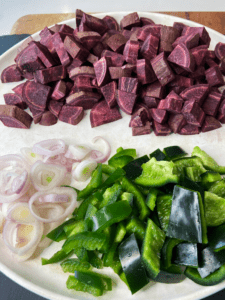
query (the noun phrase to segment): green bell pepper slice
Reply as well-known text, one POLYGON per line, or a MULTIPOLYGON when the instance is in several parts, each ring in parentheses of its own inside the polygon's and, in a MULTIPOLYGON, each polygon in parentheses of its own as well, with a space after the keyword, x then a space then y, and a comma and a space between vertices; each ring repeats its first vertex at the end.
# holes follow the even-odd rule
POLYGON ((91 204, 95 206, 99 204, 102 200, 102 194, 99 190, 88 197, 84 200, 83 201, 78 208, 73 214, 74 214, 76 220, 83 220, 86 214, 87 209, 90 203, 91 204))
POLYGON ((167 232, 167 227, 168 227, 171 210, 172 202, 172 195, 161 195, 157 197, 156 204, 157 211, 160 224, 164 232, 167 232))
POLYGON ((166 159, 169 160, 173 160, 181 157, 187 155, 187 154, 183 149, 178 146, 170 146, 168 147, 167 147, 163 149, 163 153, 166 155, 166 159))
POLYGON ((152 158, 154 157, 157 161, 159 161, 166 160, 166 156, 159 148, 157 149, 149 155, 151 159, 152 158))
POLYGON ((48 259, 42 258, 42 265, 50 264, 59 262, 66 258, 71 254, 72 254, 73 250, 71 253, 67 253, 63 250, 62 249, 58 251, 52 256, 52 257, 48 259))
POLYGON ((73 224, 75 220, 75 218, 71 218, 60 225, 47 234, 47 237, 52 240, 58 242, 67 238, 67 236, 64 230, 64 227, 70 224, 73 224))
POLYGON ((166 238, 161 251, 161 264, 160 268, 163 270, 167 270, 168 268, 172 266, 172 264, 173 250, 175 246, 182 242, 182 241, 177 239, 171 238, 166 237, 166 238))
POLYGON ((225 199, 214 194, 210 192, 205 191, 205 217, 207 226, 218 226, 224 223, 225 221, 225 199))
POLYGON ((133 160, 124 166, 123 169, 125 172, 126 176, 129 180, 133 180, 141 175, 142 171, 142 167, 141 167, 143 163, 145 163, 149 161, 149 159, 147 155, 145 155, 143 156, 138 158, 134 160, 133 160))
POLYGON ((143 241, 145 235, 146 225, 136 217, 132 217, 128 222, 126 225, 126 230, 128 234, 130 234, 134 233, 136 238, 141 241, 143 241))
POLYGON ((152 211, 154 210, 157 198, 158 193, 159 195, 159 190, 155 188, 150 188, 149 192, 146 199, 146 203, 147 205, 151 210, 152 211))
POLYGON ((76 271, 88 271, 92 268, 89 262, 85 261, 81 262, 79 259, 75 258, 70 258, 72 259, 67 259, 65 260, 60 264, 64 273, 68 272, 70 273, 74 273, 76 271))
POLYGON ((99 209, 103 208, 105 206, 115 203, 117 201, 122 190, 122 186, 120 184, 116 183, 114 185, 106 189, 104 193, 103 194, 103 199, 100 204, 99 207, 99 209))
POLYGON ((220 181, 216 182, 212 184, 208 190, 210 192, 219 196, 220 197, 225 198, 225 180, 223 179, 220 181))
POLYGON ((102 189, 110 186, 120 179, 126 174, 124 170, 120 168, 117 168, 116 170, 112 172, 109 176, 103 183, 100 187, 102 189))

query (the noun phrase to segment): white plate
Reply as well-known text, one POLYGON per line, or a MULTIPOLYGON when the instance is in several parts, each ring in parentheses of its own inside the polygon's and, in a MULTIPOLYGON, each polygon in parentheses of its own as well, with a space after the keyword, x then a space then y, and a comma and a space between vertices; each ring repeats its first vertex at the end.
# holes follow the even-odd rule
MULTIPOLYGON (((60 122, 53 126, 48 127, 32 124, 31 130, 16 129, 4 127, 0 121, 0 154, 17 153, 21 147, 30 146, 39 141, 50 138, 61 138, 70 143, 84 142, 91 143, 92 137, 100 135, 106 138, 111 143, 113 154, 117 147, 121 146, 125 148, 131 147, 135 147, 139 155, 148 154, 158 148, 173 145, 178 145, 183 147, 189 154, 196 144, 209 152, 220 164, 225 164, 225 160, 223 157, 225 141, 225 126, 212 132, 191 136, 172 135, 164 137, 156 137, 153 133, 149 135, 132 137, 131 130, 128 126, 130 116, 123 114, 123 119, 115 122, 91 129, 89 118, 89 111, 86 116, 77 126, 74 126, 60 122)), ((68 275, 63 273, 59 265, 53 265, 41 266, 41 256, 48 258, 60 248, 61 244, 53 243, 49 248, 45 249, 41 255, 36 254, 33 258, 26 262, 21 263, 17 263, 8 251, 0 236, 0 267, 2 272, 16 282, 26 288, 42 296, 52 300, 91 299, 95 299, 92 295, 67 290, 65 285, 68 275)), ((134 300, 143 300, 147 299, 162 300, 178 299, 187 300, 201 299, 222 289, 225 288, 225 282, 213 287, 203 287, 194 283, 188 279, 178 284, 150 284, 137 293, 133 297, 124 283, 112 272, 110 268, 106 268, 104 272, 112 277, 116 284, 112 291, 101 297, 100 299, 134 300)), ((140 16, 152 18, 155 23, 173 26, 173 22, 182 22, 190 26, 201 26, 199 24, 176 17, 160 14, 139 12, 140 16)), ((22 43, 18 43, 4 54, 0 58, 0 73, 6 67, 14 63, 17 47, 22 43)), ((225 42, 223 35, 209 28, 207 28, 212 40, 210 47, 213 50, 217 42, 225 42)), ((3 94, 11 91, 11 89, 19 83, 12 83, 4 84, 0 83, 0 103, 4 104, 3 94)), ((127 12, 120 12, 116 13, 107 13, 119 21, 127 12)), ((73 27, 75 26, 75 19, 63 22, 73 27)), ((102 13, 94 15, 101 18, 106 15, 102 13)), ((32 35, 37 41, 38 33, 32 35)))

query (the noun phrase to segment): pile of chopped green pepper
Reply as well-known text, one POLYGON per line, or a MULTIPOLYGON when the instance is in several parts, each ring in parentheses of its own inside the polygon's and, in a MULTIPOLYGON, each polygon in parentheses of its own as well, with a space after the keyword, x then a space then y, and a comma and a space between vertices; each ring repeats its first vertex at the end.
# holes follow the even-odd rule
POLYGON ((153 280, 163 282, 161 278, 177 275, 176 282, 180 282, 185 276, 197 283, 203 285, 215 285, 225 279, 225 181, 221 176, 225 171, 225 167, 220 166, 206 153, 198 147, 195 147, 190 158, 179 146, 170 146, 162 150, 158 149, 150 154, 137 158, 136 150, 119 148, 116 154, 109 159, 108 164, 99 164, 92 174, 89 184, 82 190, 77 192, 80 205, 74 212, 72 218, 66 221, 47 235, 51 239, 57 242, 65 240, 61 249, 48 259, 42 257, 42 265, 60 262, 63 272, 75 273, 67 278, 67 288, 90 293, 96 296, 101 296, 106 292, 112 290, 112 279, 93 270, 93 268, 101 269, 109 266, 126 284, 133 295, 153 280))

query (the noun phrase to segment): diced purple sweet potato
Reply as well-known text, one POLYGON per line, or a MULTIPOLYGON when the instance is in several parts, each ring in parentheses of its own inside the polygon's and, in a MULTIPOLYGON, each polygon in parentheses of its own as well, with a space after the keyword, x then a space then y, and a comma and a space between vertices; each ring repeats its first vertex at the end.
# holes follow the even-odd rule
POLYGON ((168 87, 168 93, 172 92, 172 91, 176 93, 176 94, 180 94, 185 88, 186 87, 178 86, 170 86, 172 87, 168 87))
MULTIPOLYGON (((22 64, 19 65, 20 69, 24 72, 24 71, 27 72, 32 73, 36 71, 36 70, 40 70, 45 69, 45 66, 44 65, 38 57, 31 57, 29 61, 29 62, 22 64)), ((21 61, 20 62, 21 64, 21 61)))
POLYGON ((70 70, 69 73, 69 77, 73 80, 75 80, 76 76, 82 75, 86 76, 85 75, 89 76, 93 78, 95 78, 95 72, 94 67, 86 66, 79 66, 81 67, 76 67, 70 70))
POLYGON ((166 41, 160 40, 159 53, 164 52, 167 54, 169 54, 173 49, 173 48, 172 44, 166 41))
POLYGON ((74 32, 80 32, 91 31, 91 29, 85 24, 81 21, 80 25, 79 26, 77 31, 74 32))
POLYGON ((174 81, 173 79, 171 82, 169 82, 168 86, 179 86, 187 88, 188 87, 192 86, 194 84, 194 80, 191 78, 179 75, 175 75, 174 81))
POLYGON ((77 37, 86 49, 90 51, 100 40, 101 39, 101 35, 99 33, 91 31, 88 31, 84 32, 77 32, 75 35, 75 37, 77 37))
POLYGON ((60 28, 59 32, 62 32, 68 34, 73 34, 74 29, 66 24, 62 24, 60 28))
POLYGON ((61 110, 58 117, 60 121, 74 125, 76 125, 82 120, 84 115, 84 111, 82 107, 74 106, 64 105, 61 110))
POLYGON ((68 73, 73 69, 77 67, 79 67, 84 63, 78 59, 75 58, 67 68, 67 71, 68 73))
POLYGON ((185 45, 181 43, 182 44, 178 44, 170 54, 168 57, 168 61, 174 63, 183 68, 189 72, 193 72, 195 68, 195 60, 193 56, 189 50, 185 45))
POLYGON ((183 100, 179 100, 172 98, 161 99, 158 105, 157 109, 165 110, 170 112, 173 113, 181 113, 182 108, 183 104, 183 100))
POLYGON ((74 82, 74 86, 78 87, 77 88, 77 90, 89 90, 95 88, 95 87, 92 82, 93 78, 94 77, 82 75, 79 75, 75 77, 74 82))
POLYGON ((128 68, 124 68, 126 65, 122 67, 109 67, 109 70, 110 76, 112 80, 117 79, 119 79, 121 77, 130 77, 132 72, 132 69, 128 68))
POLYGON ((97 62, 99 58, 93 54, 91 52, 87 58, 87 61, 93 65, 93 64, 97 62))
POLYGON ((36 81, 43 84, 47 84, 47 83, 64 79, 67 75, 67 71, 65 66, 59 65, 60 66, 55 66, 51 68, 44 69, 35 71, 34 73, 34 77, 36 81))
POLYGON ((206 116, 201 129, 202 132, 206 132, 214 130, 221 127, 221 125, 219 121, 215 118, 211 116, 206 116))
POLYGON ((155 73, 152 66, 150 65, 146 59, 138 59, 137 62, 136 67, 138 80, 142 83, 140 84, 146 84, 151 83, 157 80, 155 73))
POLYGON ((166 97, 166 99, 170 99, 183 100, 181 96, 176 93, 176 92, 172 90, 166 97))
POLYGON ((219 112, 216 118, 220 123, 225 124, 225 115, 219 112))
POLYGON ((147 60, 150 60, 157 56, 158 49, 159 43, 159 38, 151 34, 149 34, 149 35, 145 40, 142 45, 140 51, 140 55, 147 60))
POLYGON ((23 71, 23 77, 26 79, 30 80, 34 79, 34 77, 33 73, 25 71, 23 71))
POLYGON ((24 85, 22 95, 24 100, 30 108, 31 107, 35 108, 39 110, 45 110, 47 100, 49 99, 51 92, 51 87, 37 83, 33 81, 27 81, 24 85))
POLYGON ((132 127, 132 136, 137 136, 142 135, 151 134, 152 130, 152 127, 150 122, 148 120, 145 125, 140 127, 132 127))
POLYGON ((67 89, 65 81, 61 80, 59 81, 58 81, 53 90, 52 95, 51 93, 51 98, 54 100, 59 100, 63 98, 64 97, 65 97, 67 89))
MULTIPOLYGON (((102 42, 98 42, 92 49, 93 54, 98 57, 100 58, 102 53, 105 49, 105 48, 102 42)), ((107 47, 108 49, 108 46, 107 47)))
POLYGON ((94 65, 94 69, 97 81, 99 87, 104 85, 108 83, 109 83, 110 79, 109 68, 111 65, 111 58, 105 57, 103 57, 97 61, 94 65))
POLYGON ((101 91, 109 107, 109 108, 113 108, 117 104, 116 97, 116 93, 117 85, 116 81, 111 81, 111 82, 101 87, 101 91))
POLYGON ((170 114, 168 120, 168 124, 171 129, 174 133, 178 133, 181 129, 183 127, 187 124, 186 120, 183 115, 184 114, 170 114))
POLYGON ((51 126, 57 123, 58 119, 54 114, 51 114, 53 113, 49 111, 45 111, 41 117, 41 118, 39 122, 40 125, 47 126, 51 126))
POLYGON ((120 77, 119 80, 118 85, 118 89, 122 91, 126 91, 125 92, 137 94, 138 86, 138 80, 137 78, 127 77, 120 77))
POLYGON ((81 22, 87 26, 93 31, 97 32, 101 35, 102 35, 109 29, 106 22, 104 20, 93 16, 85 13, 83 11, 83 15, 81 21, 81 22))
POLYGON ((164 86, 166 85, 175 78, 175 76, 171 68, 168 63, 164 53, 163 51, 162 53, 156 56, 156 57, 151 60, 151 64, 154 71, 161 85, 164 86))
POLYGON ((144 92, 143 96, 154 97, 154 98, 163 99, 165 95, 166 91, 165 86, 162 86, 159 81, 156 81, 156 82, 149 84, 142 88, 144 89, 143 93, 144 92))
POLYGON ((10 127, 21 128, 26 129, 30 128, 33 118, 26 112, 18 107, 14 105, 0 105, 0 120, 5 126, 10 127))
POLYGON ((26 82, 22 83, 13 88, 12 91, 18 95, 22 97, 22 93, 23 87, 25 83, 26 82))
MULTIPOLYGON (((51 67, 57 64, 56 63, 56 62, 49 51, 44 45, 40 44, 40 42, 32 41, 29 45, 24 51, 31 46, 33 50, 40 59, 45 66, 47 68, 51 67)), ((26 53, 22 52, 21 54, 23 55, 27 55, 27 50, 26 53)))
POLYGON ((179 44, 182 43, 189 49, 191 49, 198 46, 199 42, 199 34, 197 33, 192 33, 190 34, 178 37, 173 43, 174 44, 172 44, 174 48, 179 44))
POLYGON ((160 40, 164 41, 168 41, 167 42, 172 44, 180 35, 179 30, 178 30, 174 27, 168 26, 162 25, 164 26, 161 26, 160 36, 160 40))
POLYGON ((59 58, 62 65, 66 67, 70 65, 72 61, 72 57, 69 54, 64 47, 60 47, 62 48, 56 48, 56 52, 59 58))
POLYGON ((225 99, 223 98, 222 98, 218 111, 220 113, 224 115, 225 115, 225 99))
POLYGON ((208 49, 206 45, 201 45, 199 46, 191 49, 192 56, 193 55, 197 66, 199 66, 203 64, 205 60, 208 49))
POLYGON ((131 30, 129 30, 123 29, 121 32, 126 39, 129 40, 130 40, 132 34, 131 30))
POLYGON ((138 36, 138 40, 145 41, 145 40, 149 35, 150 34, 151 34, 159 38, 160 38, 161 25, 151 24, 153 25, 147 25, 143 26, 139 32, 137 38, 138 36))
POLYGON ((91 128, 96 127, 105 124, 121 119, 122 117, 117 107, 111 108, 110 108, 105 100, 98 102, 92 109, 90 115, 91 128))
POLYGON ((3 94, 5 102, 8 105, 14 105, 24 110, 25 109, 27 108, 27 105, 20 95, 12 93, 6 93, 8 94, 3 94))
POLYGON ((123 50, 127 41, 127 39, 120 33, 116 33, 118 34, 115 34, 109 37, 109 38, 106 43, 109 48, 110 46, 110 50, 111 49, 115 52, 119 53, 123 53, 123 50))
POLYGON ((219 42, 218 44, 217 42, 215 49, 215 53, 216 57, 220 60, 225 56, 225 43, 219 42))
POLYGON ((92 92, 85 91, 81 91, 70 95, 66 98, 66 103, 67 105, 83 107, 84 110, 91 109, 100 99, 102 97, 101 94, 92 92))
POLYGON ((189 124, 187 124, 183 126, 178 133, 181 135, 192 135, 199 134, 200 132, 200 127, 199 127, 195 125, 189 124))
POLYGON ((123 17, 121 21, 120 20, 120 25, 121 29, 126 29, 130 30, 133 26, 134 27, 140 26, 140 19, 137 13, 138 12, 133 12, 135 13, 131 13, 123 17))
POLYGON ((83 47, 83 45, 74 39, 68 36, 66 36, 64 40, 64 46, 66 50, 71 56, 73 59, 76 58, 82 61, 85 61, 89 54, 89 51, 83 47))
POLYGON ((76 9, 75 16, 76 21, 76 25, 78 28, 81 22, 82 17, 84 12, 82 10, 78 9, 76 9))
POLYGON ((215 61, 215 60, 207 58, 206 58, 205 62, 206 66, 210 67, 208 68, 214 67, 218 67, 218 65, 215 61))
POLYGON ((198 67, 197 67, 195 71, 192 73, 190 73, 189 77, 193 79, 204 80, 205 78, 205 70, 204 66, 200 66, 198 67))
POLYGON ((148 25, 155 24, 153 20, 149 18, 144 17, 140 17, 141 27, 146 26, 144 25, 148 25))
POLYGON ((205 117, 205 113, 204 112, 199 105, 195 100, 187 100, 189 101, 185 101, 182 109, 182 113, 184 116, 188 124, 194 125, 200 127, 201 127, 205 117))
POLYGON ((148 107, 142 102, 136 102, 133 110, 133 114, 134 114, 140 109, 144 109, 147 115, 148 120, 151 121, 152 119, 151 113, 148 107))
POLYGON ((168 112, 165 110, 164 109, 152 108, 151 110, 150 108, 151 115, 153 119, 157 122, 161 124, 165 123, 168 117, 168 112))
POLYGON ((160 100, 153 97, 145 96, 142 98, 142 102, 149 108, 157 108, 158 104, 160 100))
POLYGON ((107 57, 111 58, 112 66, 115 67, 122 67, 125 60, 123 55, 118 53, 116 53, 112 51, 107 50, 103 50, 102 54, 101 52, 101 57, 107 57))
POLYGON ((209 93, 209 85, 207 84, 198 84, 196 85, 195 85, 185 89, 184 91, 180 93, 180 96, 185 100, 194 100, 201 106, 208 95, 209 93))
POLYGON ((58 118, 60 112, 64 104, 63 101, 50 100, 48 104, 48 108, 50 112, 56 116, 58 118))
POLYGON ((127 63, 135 64, 138 58, 139 44, 139 42, 137 41, 128 40, 126 44, 125 45, 123 52, 123 55, 127 63))
POLYGON ((50 36, 54 34, 54 32, 46 26, 39 34, 41 38, 45 38, 50 36))
POLYGON ((107 25, 110 30, 115 30, 119 31, 119 25, 117 21, 112 16, 108 16, 108 15, 103 18, 104 21, 107 25))
POLYGON ((17 49, 17 54, 18 54, 23 51, 27 46, 28 48, 29 43, 30 43, 35 40, 32 38, 34 37, 30 36, 28 37, 27 37, 17 49))
POLYGON ((216 86, 223 85, 224 83, 223 75, 222 74, 219 68, 219 66, 214 66, 216 67, 212 67, 205 71, 205 73, 206 79, 209 85, 212 86, 216 86))
POLYGON ((148 118, 147 113, 145 108, 141 107, 132 114, 131 119, 129 125, 129 127, 141 127, 145 126, 147 121, 148 121, 148 118))
POLYGON ((156 136, 166 136, 171 134, 172 132, 168 124, 167 123, 163 124, 159 123, 158 122, 154 120, 153 123, 153 129, 156 136))
POLYGON ((199 43, 200 41, 200 44, 209 46, 211 39, 208 33, 205 28, 206 27, 193 27, 185 26, 182 32, 182 35, 187 35, 193 33, 198 33, 200 38, 199 43))
POLYGON ((202 110, 208 115, 213 116, 215 117, 217 113, 221 102, 222 96, 220 93, 214 92, 210 92, 204 102, 202 106, 202 110))
POLYGON ((118 90, 116 92, 116 99, 117 103, 121 109, 123 111, 127 114, 132 114, 133 110, 137 97, 137 95, 133 93, 129 93, 124 91, 118 90))
POLYGON ((2 71, 1 75, 1 79, 2 83, 15 82, 17 82, 23 80, 22 74, 20 70, 19 69, 16 64, 14 64, 7 67, 2 71))
POLYGON ((46 110, 39 110, 33 107, 29 107, 32 114, 33 119, 34 123, 35 124, 39 123, 39 122, 41 119, 41 117, 45 111, 46 110))
POLYGON ((180 36, 182 32, 184 28, 184 27, 188 26, 183 23, 179 22, 174 22, 173 27, 177 29, 177 31, 178 29, 180 36))

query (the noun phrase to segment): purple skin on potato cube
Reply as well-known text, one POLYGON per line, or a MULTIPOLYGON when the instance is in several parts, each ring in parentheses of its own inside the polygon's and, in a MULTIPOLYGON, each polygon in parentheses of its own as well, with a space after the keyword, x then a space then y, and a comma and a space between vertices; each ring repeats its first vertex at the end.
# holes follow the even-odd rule
POLYGON ((189 75, 192 79, 195 79, 204 80, 205 76, 205 70, 204 66, 201 66, 197 67, 195 71, 189 75))
POLYGON ((187 71, 189 72, 193 72, 195 68, 195 60, 193 56, 189 50, 185 45, 181 43, 182 44, 178 44, 170 54, 167 59, 171 62, 174 63, 183 68, 187 71))
POLYGON ((211 86, 215 86, 224 85, 224 81, 223 76, 219 68, 219 66, 215 66, 213 67, 212 67, 205 71, 205 73, 206 79, 209 85, 211 86))
POLYGON ((53 125, 57 123, 58 119, 54 114, 51 114, 53 113, 49 111, 45 111, 41 117, 40 122, 39 120, 39 124, 45 126, 49 126, 53 125))
POLYGON ((71 56, 68 53, 64 47, 60 47, 62 48, 56 48, 56 52, 59 58, 62 65, 65 66, 65 67, 70 65, 72 60, 71 56))
POLYGON ((152 108, 151 110, 150 108, 151 115, 153 119, 157 122, 161 124, 165 123, 168 117, 168 112, 165 110, 164 109, 152 108))
POLYGON ((23 87, 25 83, 26 82, 22 83, 13 88, 12 91, 18 95, 22 97, 22 93, 23 87))
POLYGON ((18 107, 13 105, 0 105, 0 120, 5 126, 10 127, 21 128, 26 129, 30 128, 33 118, 26 112, 18 107))
POLYGON ((140 26, 140 20, 138 15, 137 12, 133 12, 135 13, 131 13, 123 17, 124 18, 120 21, 120 25, 121 29, 126 29, 130 30, 133 26, 134 27, 140 26))
POLYGON ((211 39, 209 36, 208 32, 206 31, 205 27, 191 27, 187 26, 183 28, 182 35, 187 35, 193 33, 198 33, 200 38, 199 41, 200 45, 205 45, 209 46, 211 39))
POLYGON ((140 55, 147 60, 150 60, 157 56, 158 49, 159 43, 159 38, 151 34, 145 39, 145 40, 142 45, 140 51, 140 55))
POLYGON ((174 27, 168 26, 162 25, 164 26, 161 26, 160 36, 160 40, 164 41, 168 41, 167 42, 172 44, 180 35, 179 30, 178 30, 174 27))
POLYGON ((219 112, 216 118, 217 118, 217 119, 220 123, 225 124, 225 115, 219 112))
POLYGON ((74 29, 71 27, 65 24, 64 24, 62 25, 61 26, 59 32, 68 33, 69 34, 73 34, 74 29))
POLYGON ((177 29, 177 31, 178 29, 180 36, 183 30, 185 26, 186 28, 186 25, 180 22, 174 22, 173 27, 177 29))
POLYGON ((125 45, 123 52, 123 55, 127 63, 135 64, 137 60, 138 56, 139 47, 139 43, 138 41, 134 41, 128 40, 126 44, 125 45))
POLYGON ((186 124, 186 125, 182 127, 178 133, 181 135, 192 135, 199 134, 200 132, 200 127, 194 125, 188 124, 186 124))
POLYGON ((150 33, 151 34, 159 38, 160 38, 161 25, 157 25, 151 24, 153 25, 147 25, 143 26, 139 32, 138 33, 138 37, 137 35, 138 40, 145 41, 147 37, 148 37, 150 33))
POLYGON ((210 92, 208 96, 205 100, 202 106, 202 110, 208 115, 213 116, 215 117, 217 113, 221 102, 222 96, 220 93, 214 92, 210 92))
POLYGON ((42 84, 46 84, 50 82, 57 81, 66 78, 67 74, 67 72, 66 67, 65 67, 61 65, 41 70, 37 70, 34 74, 34 77, 36 81, 42 84))
POLYGON ((183 76, 179 75, 175 75, 175 79, 170 82, 169 83, 168 85, 169 87, 174 86, 189 87, 193 85, 194 84, 194 80, 191 78, 190 78, 183 76))
POLYGON ((174 48, 179 44, 182 43, 189 49, 191 49, 198 46, 199 42, 199 34, 197 33, 191 33, 191 34, 183 36, 177 38, 173 44, 172 44, 174 48))
POLYGON ((213 117, 211 116, 206 116, 202 126, 201 129, 202 132, 206 132, 214 130, 218 128, 222 127, 219 121, 213 117))
POLYGON ((107 50, 103 50, 101 54, 101 57, 107 57, 111 58, 113 68, 114 67, 122 67, 125 60, 123 55, 118 53, 116 53, 112 51, 107 50))
POLYGON ((109 70, 110 76, 112 80, 115 79, 119 79, 121 77, 130 77, 132 72, 132 70, 130 69, 126 69, 122 67, 109 67, 109 70))
POLYGON ((195 100, 187 100, 189 101, 185 101, 182 109, 182 113, 184 116, 188 124, 194 125, 200 127, 201 127, 205 117, 205 113, 204 112, 199 105, 195 100))
POLYGON ((199 66, 203 64, 205 60, 208 49, 209 48, 205 45, 201 45, 199 46, 191 49, 192 56, 193 55, 197 66, 199 66))
POLYGON ((183 104, 183 100, 179 100, 171 98, 167 99, 160 100, 159 104, 157 108, 158 109, 160 109, 168 111, 172 113, 180 113, 182 109, 183 104))
POLYGON ((144 109, 147 115, 148 120, 151 121, 152 119, 151 113, 148 107, 142 102, 136 102, 136 103, 133 110, 133 114, 137 112, 138 110, 142 108, 143 109, 144 109))
POLYGON ((58 81, 54 88, 53 92, 51 96, 52 99, 55 100, 59 100, 63 98, 64 96, 65 98, 67 88, 66 85, 65 81, 61 80, 59 81, 58 81))
POLYGON ((61 110, 59 114, 59 119, 60 121, 74 125, 76 125, 82 120, 84 115, 84 111, 82 107, 74 106, 64 105, 61 110))
POLYGON ((143 87, 143 97, 145 96, 152 97, 160 99, 163 99, 166 91, 165 86, 161 86, 160 82, 158 81, 155 82, 150 84, 149 84, 143 87))
POLYGON ((134 106, 137 98, 137 95, 133 93, 129 93, 124 91, 118 90, 116 92, 116 99, 117 103, 121 109, 123 111, 127 114, 131 115, 133 111, 134 106))
POLYGON ((157 108, 158 104, 160 100, 153 97, 145 96, 144 96, 142 100, 143 103, 149 108, 157 108))
POLYGON ((196 85, 195 85, 185 89, 185 90, 180 93, 180 96, 185 100, 195 100, 201 107, 209 92, 210 89, 208 84, 198 84, 196 85))
POLYGON ((89 54, 89 51, 82 46, 82 44, 68 36, 66 36, 66 38, 64 40, 64 47, 69 54, 70 54, 73 59, 76 58, 82 61, 85 61, 89 54))
POLYGON ((167 123, 163 124, 161 124, 154 120, 153 122, 153 126, 154 132, 156 136, 166 136, 171 134, 172 132, 168 124, 167 123))
POLYGON ((108 28, 111 30, 115 30, 119 31, 119 25, 117 21, 111 16, 105 16, 103 19, 105 23, 106 23, 108 28))
POLYGON ((6 93, 8 94, 3 94, 5 102, 8 105, 14 105, 22 109, 26 109, 27 108, 27 104, 25 102, 22 98, 22 97, 16 94, 12 93, 6 93))
POLYGON ((85 13, 83 11, 83 13, 82 17, 81 22, 87 26, 93 31, 95 31, 102 35, 109 29, 105 21, 104 20, 93 16, 85 13))
POLYGON ((66 105, 74 106, 78 106, 83 108, 85 110, 93 108, 93 107, 100 99, 102 97, 101 94, 96 93, 92 92, 85 91, 81 91, 70 95, 66 98, 66 105))
MULTIPOLYGON (((98 42, 92 49, 93 54, 98 57, 100 58, 102 53, 105 49, 105 48, 102 42, 98 42)), ((108 49, 108 46, 107 47, 108 49)))
POLYGON ((99 87, 104 85, 108 83, 109 83, 110 79, 109 68, 111 65, 111 58, 103 57, 97 61, 94 65, 94 69, 97 81, 99 87))
POLYGON ((126 91, 125 92, 137 94, 138 86, 138 80, 137 78, 127 77, 120 77, 119 80, 118 85, 118 89, 122 91, 126 91))
POLYGON ((225 56, 225 43, 220 42, 218 43, 217 44, 215 48, 215 53, 216 57, 220 60, 225 56))
POLYGON ((223 97, 219 107, 218 112, 224 115, 225 115, 225 100, 223 97))
POLYGON ((78 9, 76 9, 75 14, 76 23, 76 27, 78 27, 80 25, 82 17, 84 13, 82 10, 78 9))
POLYGON ((146 26, 144 25, 148 25, 155 24, 154 21, 149 18, 144 17, 140 17, 141 27, 146 26))
POLYGON ((170 82, 175 78, 175 76, 171 68, 168 63, 164 53, 163 51, 162 53, 158 55, 154 58, 151 60, 151 64, 154 71, 161 85, 164 86, 168 84, 170 82))
POLYGON ((101 87, 101 91, 110 109, 117 105, 116 96, 117 82, 115 81, 113 81, 101 87))
POLYGON ((91 128, 95 127, 108 123, 116 121, 122 118, 118 108, 117 107, 111 108, 110 108, 105 100, 98 102, 92 109, 90 115, 91 128))
POLYGON ((148 120, 147 112, 146 112, 145 108, 142 107, 137 110, 137 111, 132 114, 131 119, 129 125, 129 127, 140 127, 145 126, 145 125, 148 120))
POLYGON ((87 90, 95 88, 95 87, 92 82, 93 78, 93 77, 86 75, 79 75, 74 78, 74 86, 78 87, 76 88, 82 90, 87 90))
POLYGON ((182 97, 175 92, 173 91, 171 91, 166 97, 166 99, 170 99, 170 98, 178 100, 183 100, 182 97))
POLYGON ((77 67, 80 67, 81 66, 83 62, 75 58, 67 68, 67 71, 68 73, 73 69, 77 67))
POLYGON ((34 124, 40 123, 38 122, 40 121, 43 114, 45 110, 40 110, 36 109, 33 107, 29 107, 33 117, 34 124))
POLYGON ((50 100, 48 104, 48 107, 49 111, 57 117, 58 117, 61 110, 64 104, 62 101, 60 101, 50 100))
POLYGON ((127 39, 120 33, 116 33, 118 34, 115 34, 110 37, 109 38, 106 43, 109 48, 110 46, 110 50, 111 49, 115 52, 120 53, 122 54, 126 43, 127 41, 127 39))
POLYGON ((1 82, 4 83, 13 82, 17 82, 23 80, 22 72, 20 70, 17 66, 16 64, 13 64, 4 69, 1 74, 1 82))
POLYGON ((77 37, 85 48, 90 51, 100 40, 101 39, 101 35, 99 33, 91 31, 87 31, 83 32, 77 32, 75 35, 75 37, 77 37))
POLYGON ((171 129, 174 133, 178 133, 181 129, 181 128, 187 124, 186 120, 183 115, 184 114, 170 114, 168 120, 168 124, 171 129))
POLYGON ((136 67, 138 80, 142 83, 140 84, 146 84, 151 83, 157 80, 157 78, 154 71, 153 70, 152 66, 146 61, 148 60, 142 59, 138 59, 137 62, 136 67))
POLYGON ((86 75, 91 77, 94 78, 95 78, 95 72, 94 67, 86 66, 79 66, 81 67, 76 67, 70 70, 69 73, 69 77, 73 80, 75 80, 76 76, 82 75, 86 76, 86 75))
POLYGON ((137 136, 142 135, 151 134, 152 130, 152 127, 150 122, 148 120, 145 125, 140 127, 132 127, 132 136, 137 136))

